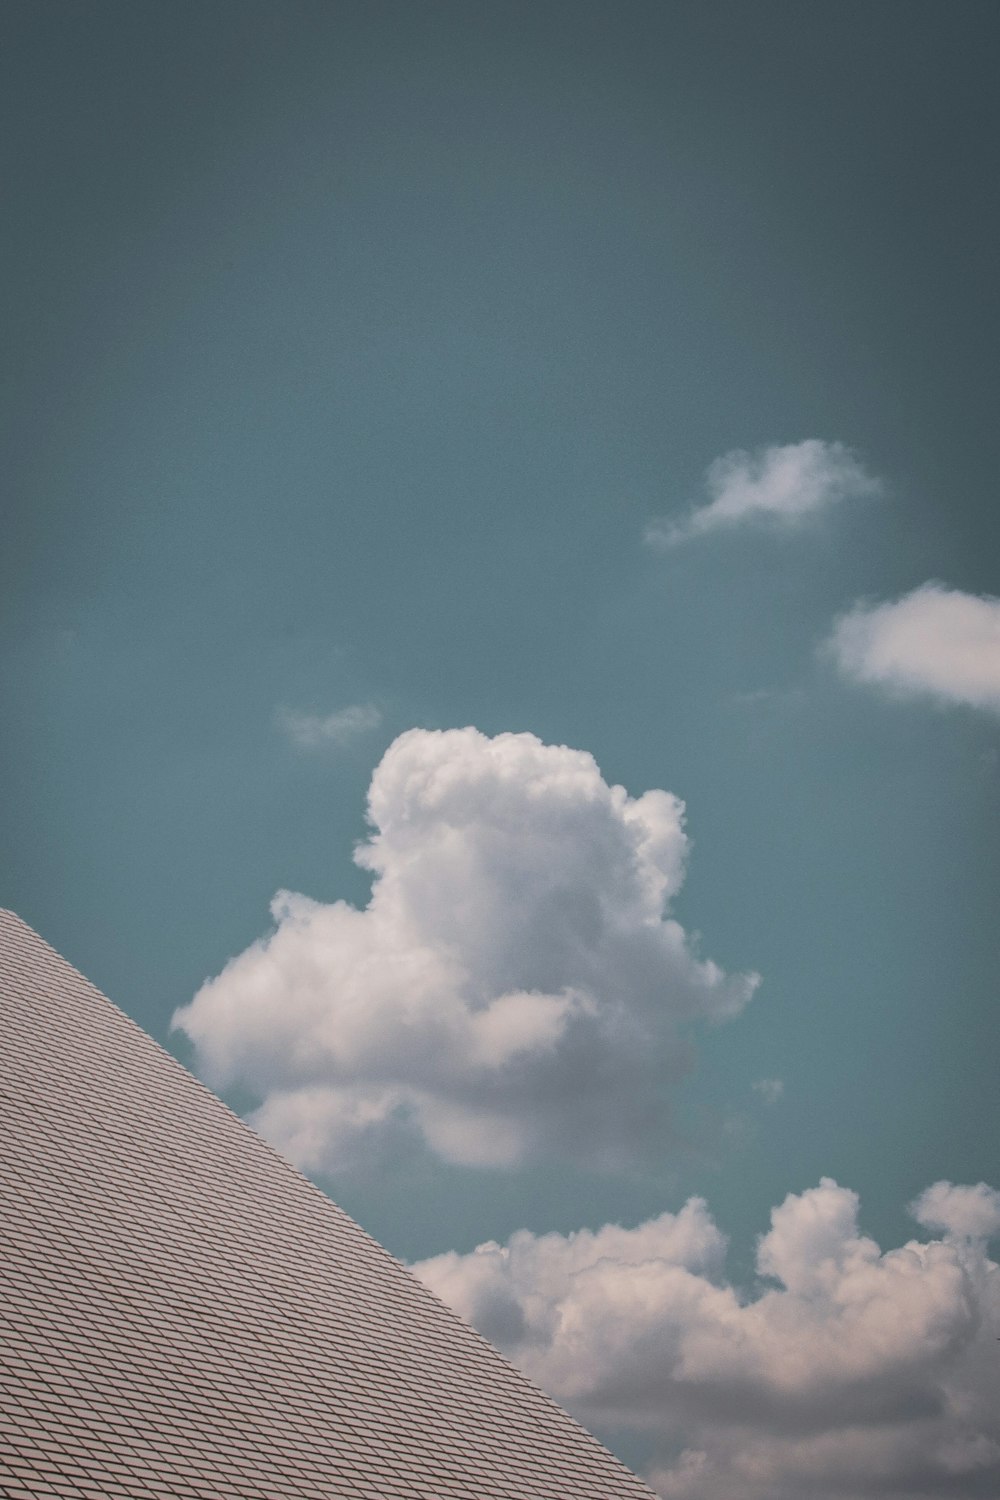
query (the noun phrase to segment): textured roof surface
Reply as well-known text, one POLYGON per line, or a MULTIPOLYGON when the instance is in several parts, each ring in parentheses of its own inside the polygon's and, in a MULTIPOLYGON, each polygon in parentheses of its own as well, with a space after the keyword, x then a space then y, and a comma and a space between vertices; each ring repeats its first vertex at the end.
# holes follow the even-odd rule
POLYGON ((647 1500, 651 1492, 19 920, 0 911, 0 1492, 5 1496, 276 1500, 292 1497, 494 1500, 647 1500))

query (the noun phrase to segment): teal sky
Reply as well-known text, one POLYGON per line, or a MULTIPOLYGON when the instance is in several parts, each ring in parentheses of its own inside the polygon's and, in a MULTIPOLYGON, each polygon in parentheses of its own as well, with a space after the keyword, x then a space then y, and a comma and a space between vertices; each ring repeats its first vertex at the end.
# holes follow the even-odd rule
POLYGON ((602 1174, 541 1161, 508 1172, 423 1160, 324 1178, 338 1200, 400 1256, 423 1257, 511 1234, 640 1219, 703 1193, 745 1262, 773 1204, 829 1175, 859 1191, 869 1232, 896 1245, 909 1200, 935 1180, 1000 1180, 997 1003, 1000 740, 996 712, 850 682, 819 647, 855 600, 896 600, 931 579, 971 596, 1000 594, 996 435, 1000 263, 998 17, 995 4, 395 4, 8 0, 2 19, 5 500, 2 557, 3 899, 159 1039, 190 1058, 170 1015, 267 928, 277 888, 364 905, 370 879, 352 863, 373 768, 395 737, 409 728, 523 731, 586 751, 633 796, 662 787, 685 800, 693 848, 676 915, 728 972, 759 971, 761 988, 737 1021, 700 1032, 680 1107, 685 1139, 635 1173, 602 1174), (642 540, 653 517, 681 518, 704 497, 704 471, 723 454, 815 438, 854 449, 882 494, 832 505, 794 530, 746 524, 657 551, 642 540), (299 746, 280 714, 326 717, 355 704, 378 710, 339 745, 299 746), (770 1078, 785 1089, 771 1106, 753 1084, 770 1078))

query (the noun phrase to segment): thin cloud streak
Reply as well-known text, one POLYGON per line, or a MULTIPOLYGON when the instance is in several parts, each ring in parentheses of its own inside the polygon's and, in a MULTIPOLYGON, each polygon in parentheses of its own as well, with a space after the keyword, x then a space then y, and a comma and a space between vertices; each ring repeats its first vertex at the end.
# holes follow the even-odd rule
POLYGON ((382 713, 373 704, 363 705, 351 705, 327 715, 308 714, 282 706, 275 713, 276 726, 298 749, 311 750, 326 748, 343 748, 361 736, 377 728, 382 723, 382 713))

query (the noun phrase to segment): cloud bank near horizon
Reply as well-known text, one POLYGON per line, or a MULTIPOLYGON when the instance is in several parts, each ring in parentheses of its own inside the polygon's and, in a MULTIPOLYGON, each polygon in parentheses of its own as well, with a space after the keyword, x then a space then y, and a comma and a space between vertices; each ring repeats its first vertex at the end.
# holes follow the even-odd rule
POLYGON ((1000 597, 971 595, 930 580, 897 600, 881 603, 860 602, 838 619, 826 647, 845 677, 889 691, 896 696, 928 696, 944 702, 1000 713, 1000 597))
POLYGON ((235 958, 173 1017, 195 1046, 198 1067, 216 1088, 242 1084, 262 1101, 251 1122, 306 1171, 340 1170, 389 1144, 418 1141, 447 1162, 500 1168, 547 1156, 610 1171, 659 1152, 668 1136, 671 1086, 690 1065, 692 1023, 723 1021, 740 1013, 759 982, 754 975, 730 976, 697 953, 669 907, 682 883, 688 849, 683 804, 669 792, 653 789, 636 798, 604 781, 592 755, 522 734, 485 735, 470 728, 442 732, 413 729, 394 740, 373 775, 367 803, 372 835, 354 857, 375 879, 366 909, 281 892, 271 906, 277 929, 235 958))
POLYGON ((844 443, 807 439, 794 444, 769 446, 755 451, 735 450, 713 461, 706 472, 705 487, 709 500, 678 521, 662 517, 651 522, 645 533, 646 544, 665 550, 707 533, 752 523, 766 523, 783 530, 791 529, 843 499, 872 498, 882 493, 882 483, 867 472, 856 455, 844 443))
POLYGON ((803 1494, 837 1500, 877 1494, 981 1500, 1000 1491, 1000 1409, 996 1402, 1000 1269, 987 1255, 987 1240, 1000 1232, 1000 1193, 988 1187, 935 1183, 910 1208, 920 1226, 941 1233, 885 1252, 858 1229, 858 1196, 825 1177, 816 1188, 786 1197, 757 1246, 758 1285, 745 1292, 725 1280, 726 1241, 701 1198, 631 1229, 610 1225, 567 1235, 518 1232, 503 1246, 490 1242, 466 1255, 448 1252, 413 1266, 420 1277, 583 1421, 604 1431, 644 1433, 656 1452, 649 1478, 667 1500, 801 1500, 803 1494))

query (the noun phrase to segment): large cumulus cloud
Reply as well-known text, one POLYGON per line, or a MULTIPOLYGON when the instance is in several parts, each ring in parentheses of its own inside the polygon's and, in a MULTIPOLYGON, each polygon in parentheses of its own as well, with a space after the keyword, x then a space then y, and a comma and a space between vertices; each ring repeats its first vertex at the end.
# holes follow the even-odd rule
POLYGON ((817 1188, 789 1197, 773 1211, 771 1231, 757 1245, 758 1286, 744 1293, 724 1279, 725 1240, 700 1199, 631 1230, 613 1226, 569 1235, 516 1233, 505 1246, 488 1243, 469 1255, 445 1254, 414 1268, 437 1292, 503 1347, 530 1375, 587 1421, 608 1432, 630 1428, 648 1434, 658 1453, 650 1478, 667 1500, 800 1500, 807 1495, 852 1500, 866 1495, 984 1497, 1000 1494, 1000 1405, 997 1400, 1000 1269, 987 1255, 987 1238, 1000 1232, 1000 1194, 989 1188, 935 1184, 912 1207, 917 1220, 940 1237, 916 1239, 886 1253, 859 1231, 857 1195, 825 1178, 817 1188))
POLYGON ((444 1159, 465 1164, 509 1166, 541 1152, 610 1168, 663 1138, 670 1084, 687 1065, 689 1022, 725 1020, 739 1012, 754 990, 755 976, 727 977, 713 962, 698 957, 668 906, 682 883, 688 844, 679 799, 658 789, 636 798, 605 782, 592 756, 524 734, 485 735, 469 728, 444 732, 408 731, 391 745, 373 776, 367 810, 373 834, 354 856, 374 876, 371 900, 364 910, 283 892, 272 903, 277 930, 234 959, 174 1017, 196 1047, 199 1066, 216 1087, 241 1083, 259 1096, 255 1124, 307 1170, 331 1169, 396 1132, 413 1133, 444 1159))

